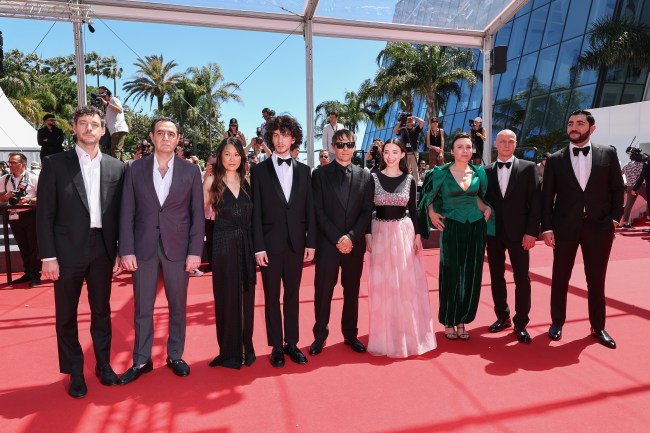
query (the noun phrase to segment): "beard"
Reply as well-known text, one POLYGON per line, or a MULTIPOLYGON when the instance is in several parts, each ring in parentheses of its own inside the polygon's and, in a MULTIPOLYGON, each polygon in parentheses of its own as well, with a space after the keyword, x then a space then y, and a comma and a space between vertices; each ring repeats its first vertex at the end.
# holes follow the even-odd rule
POLYGON ((581 134, 577 131, 572 131, 572 132, 568 134, 571 142, 574 143, 582 143, 586 142, 589 138, 590 136, 590 132, 588 131, 585 133, 581 134), (580 136, 575 139, 571 137, 573 136, 570 136, 574 133, 578 133, 579 135, 580 136))

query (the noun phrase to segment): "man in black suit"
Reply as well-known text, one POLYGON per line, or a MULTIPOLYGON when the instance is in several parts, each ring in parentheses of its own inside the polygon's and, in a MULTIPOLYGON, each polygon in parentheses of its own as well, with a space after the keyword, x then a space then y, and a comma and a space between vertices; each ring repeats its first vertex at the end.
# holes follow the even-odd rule
POLYGON ((331 145, 335 154, 335 161, 314 171, 312 181, 314 204, 318 230, 315 264, 315 324, 313 328, 315 340, 310 347, 309 353, 314 356, 321 352, 329 333, 328 325, 334 288, 337 282, 340 268, 344 299, 341 324, 345 344, 349 345, 355 352, 366 352, 366 347, 357 339, 358 299, 365 249, 365 234, 372 217, 374 186, 370 173, 351 163, 355 145, 356 137, 350 130, 342 129, 334 133, 331 145))
POLYGON ((105 131, 103 112, 94 107, 80 107, 75 111, 73 129, 78 140, 75 149, 46 157, 39 179, 37 195, 37 226, 38 246, 42 262, 42 277, 54 280, 56 327, 60 372, 71 375, 68 393, 77 399, 87 394, 87 388, 83 374, 83 351, 78 339, 77 310, 83 282, 87 284, 89 305, 91 310, 90 329, 96 360, 95 372, 103 384, 109 386, 117 383, 117 377, 110 366, 111 322, 110 294, 112 277, 121 271, 117 254, 118 225, 124 166, 120 161, 99 151, 99 140, 105 131))
POLYGON ((514 331, 519 342, 531 344, 532 340, 526 329, 529 319, 529 313, 531 306, 531 287, 529 275, 529 250, 534 247, 539 231, 541 212, 538 175, 536 165, 532 162, 519 159, 513 156, 517 145, 516 134, 510 130, 503 130, 497 134, 495 143, 498 153, 497 161, 485 168, 488 179, 488 187, 486 198, 494 210, 496 222, 496 236, 487 236, 487 250, 494 309, 497 319, 487 330, 494 333, 512 326, 508 304, 505 275, 505 254, 507 250, 512 265, 515 283, 515 314, 513 318, 515 326, 514 331))
POLYGON ((560 340, 566 317, 567 292, 578 246, 582 251, 588 294, 589 317, 592 335, 608 348, 616 349, 616 343, 605 330, 606 309, 605 300, 605 280, 608 261, 614 237, 614 230, 623 213, 624 189, 620 165, 614 147, 590 143, 590 137, 596 128, 594 118, 588 111, 577 110, 570 115, 567 127, 570 145, 548 157, 544 174, 543 193, 542 231, 545 243, 554 249, 551 294, 551 313, 552 323, 548 332, 550 338, 555 341, 560 340))
POLYGON ((273 152, 271 156, 253 168, 251 174, 254 206, 253 215, 253 237, 256 260, 261 269, 265 298, 265 312, 268 344, 273 347, 270 358, 271 365, 278 368, 284 366, 284 353, 288 354, 293 362, 307 364, 307 359, 297 346, 299 335, 299 291, 303 262, 313 260, 315 251, 316 225, 313 206, 310 169, 305 165, 291 158, 290 151, 298 147, 302 140, 302 129, 295 119, 286 115, 268 118, 265 128, 265 140, 273 152), (280 307, 280 292, 281 282, 284 288, 283 304, 284 320, 284 348, 283 344, 283 322, 280 307))

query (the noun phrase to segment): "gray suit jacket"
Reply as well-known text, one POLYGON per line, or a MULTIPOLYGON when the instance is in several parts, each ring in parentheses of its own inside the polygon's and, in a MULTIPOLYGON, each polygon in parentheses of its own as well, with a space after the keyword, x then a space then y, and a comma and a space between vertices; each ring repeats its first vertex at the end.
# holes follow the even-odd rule
POLYGON ((153 170, 154 158, 153 154, 132 163, 126 170, 122 195, 120 218, 119 252, 121 256, 135 255, 138 260, 150 260, 157 252, 159 239, 161 240, 164 254, 170 261, 184 261, 188 255, 202 256, 204 232, 204 218, 202 185, 200 171, 197 166, 175 156, 172 181, 168 197, 162 205, 158 201, 153 182, 153 170))

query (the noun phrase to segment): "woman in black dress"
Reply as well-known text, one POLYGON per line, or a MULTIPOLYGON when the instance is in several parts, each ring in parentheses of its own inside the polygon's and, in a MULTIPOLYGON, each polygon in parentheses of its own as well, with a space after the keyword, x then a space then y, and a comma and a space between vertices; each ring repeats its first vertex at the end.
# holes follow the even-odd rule
POLYGON ((214 226, 212 274, 217 336, 220 353, 209 365, 239 369, 242 364, 249 366, 256 360, 252 341, 256 275, 251 229, 252 211, 251 188, 245 180, 245 154, 241 142, 234 136, 222 141, 217 150, 213 176, 206 177, 204 184, 204 198, 206 208, 211 205, 216 214, 214 226))

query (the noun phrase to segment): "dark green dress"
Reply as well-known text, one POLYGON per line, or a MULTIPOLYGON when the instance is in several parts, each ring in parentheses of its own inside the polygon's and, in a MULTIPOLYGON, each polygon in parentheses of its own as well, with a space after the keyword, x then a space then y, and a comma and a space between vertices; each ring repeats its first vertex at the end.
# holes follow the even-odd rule
POLYGON ((479 302, 487 232, 488 226, 477 204, 477 195, 483 198, 487 188, 487 178, 484 170, 481 166, 470 165, 474 173, 469 188, 464 191, 458 184, 449 170, 451 163, 428 171, 423 182, 422 195, 418 208, 422 236, 427 239, 431 225, 427 211, 429 204, 433 203, 435 211, 446 217, 443 221, 445 226, 440 238, 439 307, 439 322, 448 326, 455 326, 461 323, 469 323, 474 320, 479 302))

